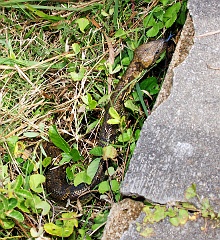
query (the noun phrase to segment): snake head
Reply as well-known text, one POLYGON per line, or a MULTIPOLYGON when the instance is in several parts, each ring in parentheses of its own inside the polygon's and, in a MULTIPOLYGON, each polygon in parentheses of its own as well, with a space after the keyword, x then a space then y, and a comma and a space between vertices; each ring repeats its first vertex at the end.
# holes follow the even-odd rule
POLYGON ((158 39, 160 40, 151 41, 147 43, 141 45, 136 49, 134 53, 134 57, 135 61, 140 63, 141 64, 143 69, 146 69, 156 62, 156 61, 160 56, 167 46, 167 41, 164 39, 158 39))

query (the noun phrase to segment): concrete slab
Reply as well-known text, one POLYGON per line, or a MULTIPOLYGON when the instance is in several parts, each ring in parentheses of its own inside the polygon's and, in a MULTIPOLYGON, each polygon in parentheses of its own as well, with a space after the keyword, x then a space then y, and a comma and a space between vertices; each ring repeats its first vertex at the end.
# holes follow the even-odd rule
POLYGON ((194 44, 186 60, 174 70, 173 86, 170 97, 155 110, 145 123, 134 154, 121 189, 121 193, 126 196, 134 195, 141 196, 151 201, 163 204, 178 201, 187 201, 184 197, 184 193, 187 187, 194 183, 197 185, 197 191, 201 198, 208 197, 217 212, 220 210, 220 141, 220 70, 212 69, 220 67, 220 60, 219 56, 220 50, 220 0, 189 0, 189 10, 195 26, 195 35, 194 44))

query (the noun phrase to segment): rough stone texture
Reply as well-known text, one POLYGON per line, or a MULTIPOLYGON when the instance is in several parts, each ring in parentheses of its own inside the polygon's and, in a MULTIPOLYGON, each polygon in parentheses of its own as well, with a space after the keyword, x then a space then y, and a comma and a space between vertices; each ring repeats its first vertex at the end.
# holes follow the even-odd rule
POLYGON ((203 218, 199 218, 195 221, 188 221, 184 226, 175 227, 169 223, 168 219, 155 224, 149 225, 143 224, 144 215, 142 212, 140 216, 135 223, 134 221, 130 226, 129 230, 125 232, 121 238, 121 240, 146 240, 144 239, 153 240, 220 240, 220 229, 215 227, 215 223, 208 221, 205 222, 203 218), (153 232, 151 236, 145 237, 141 235, 147 227, 149 228, 153 228, 153 232), (139 232, 136 231, 138 225, 140 229, 139 232))
POLYGON ((124 199, 124 200, 118 203, 113 204, 110 214, 109 213, 108 219, 102 239, 103 240, 109 240, 113 239, 115 240, 119 240, 122 235, 124 231, 128 229, 130 223, 138 217, 144 205, 142 202, 135 201, 130 199, 124 199))
POLYGON ((170 94, 172 86, 174 71, 173 73, 174 68, 178 66, 179 64, 183 62, 188 55, 191 48, 193 44, 194 34, 194 28, 192 20, 189 14, 188 15, 186 21, 183 28, 174 53, 168 69, 161 89, 154 105, 153 110, 153 111, 163 102, 167 99, 170 94))
POLYGON ((194 183, 197 185, 197 191, 201 198, 208 197, 215 210, 220 211, 220 180, 219 176, 220 168, 220 153, 219 149, 220 143, 220 70, 215 70, 207 66, 208 63, 213 67, 220 67, 220 34, 209 34, 204 37, 200 36, 211 31, 216 31, 220 29, 220 0, 189 0, 189 10, 195 25, 195 42, 186 60, 174 70, 173 86, 170 97, 155 110, 145 123, 134 154, 121 189, 122 195, 135 195, 142 196, 151 201, 163 204, 178 201, 185 201, 184 197, 184 193, 187 187, 194 183))

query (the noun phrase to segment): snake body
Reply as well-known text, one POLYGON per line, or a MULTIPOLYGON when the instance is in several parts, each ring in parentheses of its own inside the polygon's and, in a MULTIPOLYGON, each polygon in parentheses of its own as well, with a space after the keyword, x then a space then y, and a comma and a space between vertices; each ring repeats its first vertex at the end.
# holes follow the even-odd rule
MULTIPOLYGON (((134 56, 124 75, 122 77, 111 96, 109 102, 106 107, 105 112, 103 124, 100 132, 98 145, 102 147, 107 145, 112 142, 113 142, 116 136, 117 126, 108 124, 107 121, 111 118, 109 112, 110 107, 113 106, 116 111, 120 114, 123 110, 123 104, 125 97, 129 94, 132 87, 134 81, 140 74, 144 69, 147 69, 152 66, 166 48, 168 40, 164 39, 159 39, 140 45, 134 52, 134 56)), ((89 201, 92 196, 91 191, 96 185, 102 181, 106 167, 106 161, 101 160, 98 167, 97 171, 90 185, 82 183, 77 186, 72 185, 68 184, 66 180, 66 176, 65 167, 62 166, 58 168, 47 171, 46 176, 46 187, 47 191, 53 199, 57 202, 61 202, 69 200, 71 201, 75 201, 78 199, 84 201, 89 201)))

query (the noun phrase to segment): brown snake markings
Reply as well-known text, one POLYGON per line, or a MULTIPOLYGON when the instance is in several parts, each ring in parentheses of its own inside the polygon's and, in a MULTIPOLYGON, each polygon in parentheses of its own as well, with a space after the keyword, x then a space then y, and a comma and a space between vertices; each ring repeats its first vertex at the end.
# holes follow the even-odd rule
MULTIPOLYGON (((106 106, 103 124, 101 128, 98 145, 102 147, 107 145, 112 142, 115 138, 116 134, 117 126, 108 124, 107 121, 111 118, 109 114, 109 109, 112 105, 116 111, 121 115, 123 111, 123 106, 124 98, 130 93, 131 86, 125 87, 131 84, 133 86, 132 80, 138 77, 142 70, 147 69, 154 64, 161 54, 165 49, 167 45, 167 40, 162 39, 143 44, 137 48, 134 52, 134 57, 132 61, 126 71, 121 80, 116 87, 115 91, 112 94, 109 102, 107 106, 106 106)), ((67 183, 66 178, 65 167, 62 166, 58 168, 52 170, 48 170, 46 174, 46 187, 47 191, 54 200, 58 202, 67 201, 68 198, 71 201, 75 201, 78 199, 83 202, 86 202, 90 200, 92 196, 91 191, 97 184, 101 182, 104 176, 106 165, 105 161, 101 160, 97 171, 90 185, 83 183, 77 186, 71 185, 67 183)))

